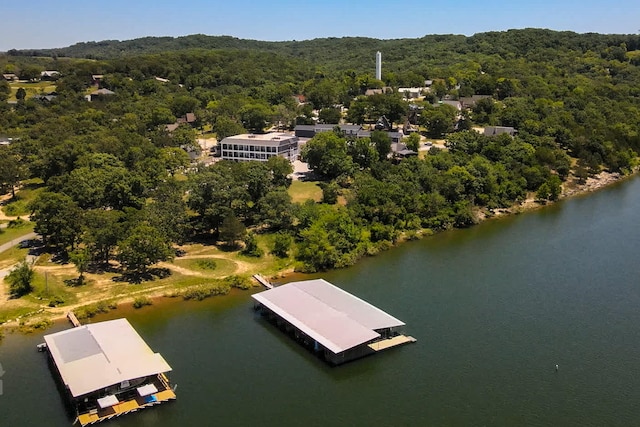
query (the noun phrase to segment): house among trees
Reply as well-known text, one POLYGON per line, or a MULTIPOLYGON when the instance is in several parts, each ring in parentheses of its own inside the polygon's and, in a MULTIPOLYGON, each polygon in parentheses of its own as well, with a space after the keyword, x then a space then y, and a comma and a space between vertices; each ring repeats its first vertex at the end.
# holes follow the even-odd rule
POLYGON ((91 75, 92 83, 92 85, 97 87, 101 84, 103 79, 104 79, 104 75, 101 74, 91 75))
POLYGON ((103 88, 95 91, 88 95, 87 100, 90 101, 95 101, 110 96, 115 95, 115 92, 105 88, 103 88))
POLYGON ((183 116, 177 119, 175 123, 165 125, 165 130, 169 133, 174 132, 179 126, 183 124, 187 124, 193 127, 197 124, 197 118, 195 114, 191 112, 186 114, 183 116))
POLYGON ((256 302, 256 307, 262 314, 330 364, 337 365, 396 346, 415 341, 415 339, 400 333, 405 323, 370 304, 322 279, 315 279, 288 283, 251 296, 256 302))
POLYGON ((487 136, 495 136, 503 134, 507 134, 514 137, 517 132, 513 127, 499 126, 488 126, 484 128, 484 135, 487 136))
POLYGON ((177 119, 176 123, 181 124, 185 123, 193 126, 196 123, 197 119, 196 115, 192 112, 188 113, 187 113, 183 116, 177 119))
POLYGON ((386 86, 382 88, 368 89, 365 92, 365 96, 371 96, 373 95, 390 93, 394 90, 390 87, 386 86))
POLYGON ((223 139, 219 144, 221 148, 221 159, 240 161, 261 161, 265 162, 271 157, 276 156, 280 156, 285 158, 292 162, 298 158, 299 150, 299 142, 298 137, 282 133, 273 132, 265 134, 244 134, 232 136, 223 139))
MULTIPOLYGON (((326 132, 330 132, 337 128, 348 138, 367 138, 371 136, 371 131, 365 130, 361 125, 345 124, 317 124, 313 125, 298 125, 294 128, 294 132, 297 137, 304 138, 313 138, 317 133, 326 132)), ((392 143, 399 143, 402 139, 402 134, 399 132, 390 131, 386 132, 392 143)))
POLYGON ((52 102, 56 97, 57 99, 57 92, 50 92, 50 93, 43 94, 45 93, 39 94, 37 94, 32 97, 32 99, 43 102, 52 102))
POLYGON ((60 76, 60 75, 59 71, 51 70, 41 71, 40 79, 43 81, 53 81, 57 80, 60 76))
POLYGON ((294 132, 297 137, 304 138, 311 138, 318 133, 323 132, 329 132, 333 131, 337 126, 345 136, 356 136, 358 132, 362 130, 362 125, 336 124, 315 124, 313 125, 295 125, 294 132))
POLYGON ((427 88, 421 87, 402 87, 397 90, 401 95, 403 95, 404 100, 416 99, 421 97, 423 93, 423 92, 427 90, 427 88))
POLYGON ((50 358, 52 368, 68 401, 77 413, 77 421, 83 426, 105 420, 174 399, 176 395, 170 386, 167 375, 171 368, 160 354, 153 352, 125 318, 81 326, 44 336, 45 345, 39 348, 45 348, 50 358))
POLYGON ((12 73, 5 73, 7 74, 2 74, 4 80, 11 82, 16 81, 18 80, 18 76, 16 74, 12 73))
POLYGON ((470 97, 463 97, 459 98, 459 101, 462 109, 469 109, 473 108, 476 104, 476 103, 482 99, 490 98, 492 96, 488 95, 474 95, 470 97))

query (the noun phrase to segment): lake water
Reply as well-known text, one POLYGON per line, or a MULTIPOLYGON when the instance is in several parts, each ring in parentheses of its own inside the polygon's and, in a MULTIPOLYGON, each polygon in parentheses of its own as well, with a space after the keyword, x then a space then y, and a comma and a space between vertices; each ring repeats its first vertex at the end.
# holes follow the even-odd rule
MULTIPOLYGON (((407 244, 345 270, 328 273, 320 276, 407 322, 407 332, 419 342, 332 369, 254 313, 248 292, 202 302, 168 304, 126 312, 126 316, 154 350, 160 352, 174 369, 170 378, 178 385, 178 400, 109 422, 108 426, 341 426, 406 426, 431 425, 488 426, 627 426, 640 424, 640 305, 640 226, 640 178, 635 178, 595 194, 566 201, 538 211, 488 222, 468 230, 457 230, 407 244)), ((43 340, 42 335, 8 336, 0 347, 3 394, 0 398, 0 426, 66 426, 70 423, 43 354, 34 347, 43 340)))

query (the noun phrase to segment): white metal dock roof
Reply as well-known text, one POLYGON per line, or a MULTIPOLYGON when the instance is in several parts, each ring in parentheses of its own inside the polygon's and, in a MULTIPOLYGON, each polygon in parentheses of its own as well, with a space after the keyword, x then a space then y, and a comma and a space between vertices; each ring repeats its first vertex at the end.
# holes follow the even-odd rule
POLYGON ((339 353, 379 337, 376 329, 390 328, 405 325, 403 322, 355 296, 341 289, 322 279, 293 282, 256 294, 252 295, 253 298, 334 353, 339 353))
POLYGON ((126 319, 118 319, 83 326, 47 335, 44 339, 64 382, 75 398, 97 390, 126 381, 170 371, 170 367, 160 354, 153 352, 126 319))

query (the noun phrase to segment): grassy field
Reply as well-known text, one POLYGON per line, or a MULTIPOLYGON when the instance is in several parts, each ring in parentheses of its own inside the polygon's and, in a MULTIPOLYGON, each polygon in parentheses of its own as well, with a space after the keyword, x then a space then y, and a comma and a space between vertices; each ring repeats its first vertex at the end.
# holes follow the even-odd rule
POLYGON ((208 276, 221 278, 235 273, 237 268, 237 264, 228 259, 213 257, 208 257, 206 258, 179 259, 173 260, 173 264, 186 269, 204 274, 208 276))
POLYGON ((44 81, 42 82, 10 82, 11 94, 8 101, 16 101, 16 94, 19 88, 24 88, 26 92, 26 99, 38 94, 44 94, 52 92, 56 90, 56 85, 51 82, 44 81))
POLYGON ((44 190, 44 185, 41 180, 35 179, 23 183, 23 187, 16 193, 16 197, 7 201, 2 207, 4 214, 8 216, 26 216, 30 214, 28 207, 29 203, 34 200, 37 195, 44 190))
POLYGON ((321 201, 322 197, 322 189, 318 186, 319 182, 315 181, 302 181, 294 180, 288 190, 293 202, 303 202, 310 199, 317 202, 321 201))
MULTIPOLYGON (((6 228, 0 229, 0 245, 11 242, 21 236, 29 233, 33 231, 33 223, 25 222, 24 225, 17 228, 6 228)), ((1 258, 4 254, 0 254, 1 258)), ((16 241, 16 246, 19 242, 16 241)))

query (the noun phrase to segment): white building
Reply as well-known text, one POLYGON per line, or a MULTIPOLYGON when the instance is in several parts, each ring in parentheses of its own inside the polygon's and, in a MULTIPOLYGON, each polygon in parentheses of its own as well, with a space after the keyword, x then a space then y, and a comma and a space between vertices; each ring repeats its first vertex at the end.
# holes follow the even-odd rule
POLYGON ((380 51, 376 52, 376 69, 375 78, 378 80, 383 80, 381 79, 382 61, 382 55, 380 51))
POLYGON ((297 136, 280 133, 269 133, 265 134, 244 134, 232 136, 223 139, 220 143, 222 159, 240 161, 267 161, 270 157, 277 156, 281 156, 286 158, 292 162, 297 159, 299 152, 299 145, 297 136))

